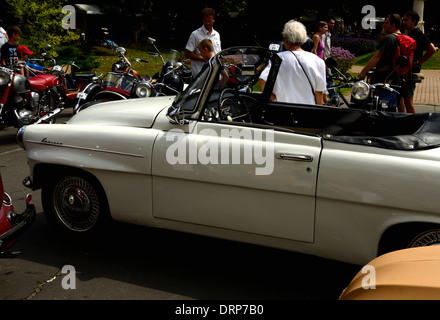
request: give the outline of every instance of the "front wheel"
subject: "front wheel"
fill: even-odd
[[[84,175],[66,175],[54,179],[42,191],[42,202],[45,215],[50,223],[60,230],[78,234],[81,233],[89,233],[97,228],[100,224],[107,216],[107,202],[104,193],[98,183],[91,178]]]
[[[408,245],[408,248],[412,248],[416,247],[427,246],[440,245],[440,229],[433,229],[418,234],[412,239]]]

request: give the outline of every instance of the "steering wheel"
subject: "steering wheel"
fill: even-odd
[[[229,88],[225,88],[221,93],[219,97],[218,104],[218,113],[220,120],[225,121],[241,121],[249,123],[252,123],[252,121],[249,110],[244,102],[243,98],[237,92]],[[230,97],[231,94],[234,97]]]

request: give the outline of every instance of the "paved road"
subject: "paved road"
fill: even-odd
[[[65,238],[58,235],[48,226],[42,210],[39,191],[32,193],[37,207],[36,223],[19,240],[13,250],[22,251],[15,259],[0,259],[0,300],[109,300],[169,300],[177,302],[191,300],[271,300],[336,299],[355,274],[359,271],[360,267],[300,254],[256,246],[163,230],[159,230],[116,223],[96,236],[86,239]],[[0,132],[0,167],[6,189],[14,199],[17,211],[22,210],[25,193],[29,191],[21,185],[21,181],[28,173],[25,154],[15,143],[15,130],[10,128]],[[71,266],[75,269],[67,269],[62,273],[64,266]],[[75,289],[68,287],[74,285]]]

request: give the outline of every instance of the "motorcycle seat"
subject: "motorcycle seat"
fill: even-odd
[[[34,91],[43,91],[47,89],[49,87],[55,86],[58,84],[58,80],[55,76],[47,74],[43,74],[45,75],[39,75],[32,77],[29,81],[31,85],[31,89]]]
[[[96,78],[96,74],[94,73],[76,73],[75,76],[76,79],[81,80],[87,81],[89,80],[91,81],[95,76]]]

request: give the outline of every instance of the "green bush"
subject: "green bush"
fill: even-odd
[[[57,54],[57,64],[62,64],[67,63],[73,60],[77,66],[81,69],[79,70],[74,70],[75,72],[88,71],[98,67],[100,65],[95,56],[90,52],[85,51],[81,48],[75,45],[70,45],[66,46],[60,46],[53,49]]]

